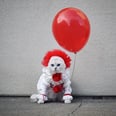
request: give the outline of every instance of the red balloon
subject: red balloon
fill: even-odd
[[[66,49],[67,50],[71,52],[77,53],[75,52],[77,52],[84,47],[84,46],[87,42],[89,37],[90,31],[90,24],[88,19],[86,15],[80,10],[76,8],[67,8],[63,9],[57,13],[53,21],[52,26],[52,31],[55,38],[59,45]]]

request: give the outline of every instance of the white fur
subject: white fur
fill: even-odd
[[[52,56],[50,60],[47,67],[44,67],[42,71],[43,72],[38,81],[37,86],[38,94],[35,94],[30,97],[33,102],[43,103],[49,99],[47,97],[48,93],[48,89],[51,88],[50,85],[50,83],[53,83],[52,76],[53,74],[58,73],[62,73],[62,82],[64,83],[63,85],[64,89],[63,92],[64,94],[63,99],[61,99],[65,102],[63,103],[71,103],[71,100],[74,98],[70,95],[65,95],[66,94],[71,94],[72,90],[71,86],[69,85],[71,85],[70,76],[69,69],[66,69],[66,66],[63,59],[59,57],[55,56]]]
[[[48,69],[51,74],[58,73],[63,73],[65,70],[66,66],[64,61],[61,57],[55,56],[54,56],[50,58],[48,65]],[[50,66],[53,64],[55,66]],[[56,65],[60,64],[60,66],[58,66]]]

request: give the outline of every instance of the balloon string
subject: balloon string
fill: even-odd
[[[74,72],[76,61],[76,52],[74,58],[74,59],[72,72],[71,76],[71,80],[73,78]]]

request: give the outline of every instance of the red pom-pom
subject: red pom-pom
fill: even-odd
[[[56,93],[61,92],[63,89],[63,85],[57,85],[53,87],[53,91]]]
[[[62,80],[62,74],[60,73],[56,73],[55,75],[54,73],[52,77],[53,81],[57,82],[61,80]]]
[[[61,57],[64,61],[66,65],[66,68],[69,68],[70,67],[70,63],[71,59],[66,53],[60,50],[56,49],[55,50],[47,52],[43,59],[42,63],[44,66],[48,66],[48,63],[51,57],[53,56],[57,56]]]

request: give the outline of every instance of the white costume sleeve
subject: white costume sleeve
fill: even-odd
[[[71,94],[72,92],[71,83],[70,78],[70,74],[68,68],[63,75],[64,88],[64,94]]]
[[[46,81],[46,75],[44,74],[42,74],[39,79],[37,85],[37,89],[39,94],[45,94],[46,96],[46,91],[47,93],[46,89],[47,91],[47,87],[49,87],[49,83],[50,82]]]

